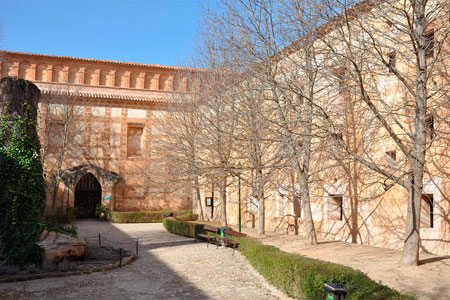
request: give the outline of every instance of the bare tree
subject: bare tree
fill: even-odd
[[[449,31],[448,21],[444,17],[448,15],[447,3],[440,1],[369,1],[358,4],[338,1],[322,1],[322,5],[327,8],[325,18],[330,20],[322,29],[321,43],[329,50],[328,65],[332,68],[340,68],[344,73],[344,84],[350,93],[358,95],[381,128],[378,140],[391,140],[395,147],[402,154],[397,165],[382,165],[376,157],[376,153],[365,152],[361,155],[352,150],[337,133],[336,124],[323,108],[319,110],[337,142],[358,162],[385,178],[386,189],[399,185],[408,190],[408,203],[402,263],[417,266],[419,259],[421,202],[423,191],[423,184],[427,153],[430,149],[430,116],[442,103],[448,101],[443,96],[448,90],[448,83],[439,80],[439,73],[448,57],[444,51]],[[385,76],[391,76],[388,87]]]
[[[71,162],[83,152],[83,137],[82,132],[85,130],[88,117],[84,107],[79,104],[79,98],[77,90],[67,85],[53,90],[45,96],[44,102],[44,120],[41,120],[45,125],[46,130],[43,145],[43,150],[42,157],[43,163],[46,167],[46,171],[50,178],[52,190],[52,213],[55,213],[56,201],[62,174],[63,168],[69,166]]]

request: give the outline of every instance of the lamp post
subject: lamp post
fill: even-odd
[[[241,232],[241,186],[240,182],[241,170],[241,165],[239,161],[237,165],[238,175],[238,189],[239,199],[238,203],[239,219],[239,232]]]

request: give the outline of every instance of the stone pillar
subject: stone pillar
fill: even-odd
[[[159,90],[160,78],[160,74],[155,74],[152,80],[151,89],[155,90]]]
[[[31,113],[31,118],[36,121],[37,115],[38,103],[41,93],[38,87],[28,80],[20,79],[13,77],[5,77],[0,80],[0,109],[1,115],[6,115],[11,120],[15,119],[18,116],[25,116],[26,112]],[[29,136],[37,135],[35,124],[30,124],[27,129]],[[7,130],[4,139],[0,141],[0,145],[5,145],[9,142],[10,130]]]
[[[48,65],[47,68],[46,81],[48,82],[52,82],[53,80],[53,65]]]

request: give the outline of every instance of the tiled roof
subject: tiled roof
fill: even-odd
[[[103,99],[126,100],[136,101],[153,102],[157,102],[161,103],[166,102],[171,102],[174,100],[169,97],[157,97],[148,95],[140,95],[129,93],[123,94],[111,92],[97,92],[70,90],[57,90],[49,88],[40,87],[42,94],[51,95],[56,95],[76,97],[81,97]]]
[[[4,50],[0,50],[0,53],[29,56],[48,58],[64,59],[81,61],[88,62],[94,62],[115,64],[131,66],[142,67],[147,67],[176,70],[184,70],[201,71],[205,71],[202,69],[198,69],[189,67],[175,66],[166,65],[134,62],[129,62],[113,60],[103,59],[87,58],[68,56],[48,54],[44,54],[27,52],[16,51]]]

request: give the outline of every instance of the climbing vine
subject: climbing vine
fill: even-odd
[[[42,166],[40,159],[40,144],[36,129],[36,121],[28,112],[23,115],[13,117],[6,115],[0,116],[0,248],[0,258],[7,262],[22,266],[32,263],[41,263],[44,250],[35,244],[41,231],[40,223],[43,218],[45,207],[46,189]]]

